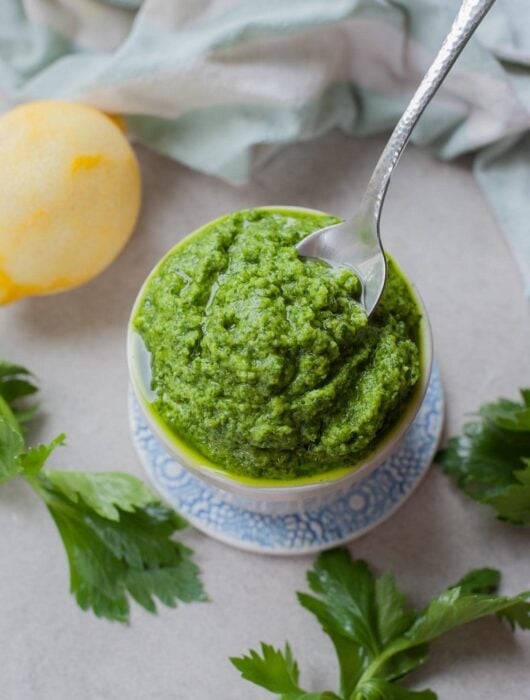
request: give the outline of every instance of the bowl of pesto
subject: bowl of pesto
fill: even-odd
[[[381,301],[369,320],[360,302],[361,287],[353,269],[330,267],[321,261],[299,258],[294,244],[313,231],[340,220],[321,212],[293,207],[265,207],[226,215],[191,233],[173,247],[148,276],[134,304],[128,330],[128,360],[132,389],[152,430],[177,461],[214,486],[256,502],[286,501],[299,503],[341,489],[366,476],[397,448],[423,400],[431,372],[432,346],[430,327],[423,303],[392,257],[388,254],[388,278]]]

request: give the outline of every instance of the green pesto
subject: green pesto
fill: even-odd
[[[419,329],[420,313],[408,286],[389,257],[387,283],[380,303],[369,321],[359,303],[360,283],[351,269],[335,269],[315,260],[300,260],[293,245],[313,231],[339,220],[325,215],[277,210],[249,210],[236,213],[211,224],[168,254],[151,276],[133,323],[151,353],[152,387],[157,397],[152,407],[175,434],[219,466],[232,473],[262,479],[291,479],[354,464],[368,453],[394,423],[410,397],[420,376]]]

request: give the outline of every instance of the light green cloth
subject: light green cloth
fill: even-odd
[[[275,145],[313,137],[336,126],[358,136],[390,129],[396,122],[452,22],[460,2],[452,0],[167,0],[0,0],[0,85],[16,101],[44,98],[71,98],[86,101],[103,109],[127,115],[130,131],[135,139],[194,168],[240,183],[247,177],[255,159],[255,145]],[[413,141],[448,159],[475,152],[474,167],[479,182],[489,199],[519,263],[530,295],[530,79],[530,0],[498,0],[414,132]]]

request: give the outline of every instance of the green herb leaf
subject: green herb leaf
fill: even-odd
[[[32,395],[38,391],[37,387],[26,380],[16,379],[4,379],[0,385],[0,390],[3,397],[10,404],[23,397]]]
[[[364,669],[379,647],[374,630],[375,618],[373,578],[365,562],[361,561],[353,562],[345,549],[336,549],[321,555],[316,561],[313,569],[307,575],[310,588],[316,593],[320,595],[322,599],[303,593],[298,593],[298,599],[301,605],[314,614],[333,643],[339,663],[341,693],[346,696],[352,692]]]
[[[386,645],[409,628],[415,618],[415,612],[406,608],[406,599],[404,594],[397,588],[394,576],[389,573],[385,573],[376,580],[375,587],[378,634],[382,645]]]
[[[5,361],[0,361],[0,397],[7,405],[14,415],[19,424],[27,422],[36,413],[37,406],[26,407],[20,404],[20,401],[36,393],[38,389],[30,380],[31,373],[25,367]],[[0,415],[3,415],[2,406],[0,403]]]
[[[438,452],[437,459],[447,474],[455,477],[458,487],[474,499],[492,506],[496,511],[499,518],[514,524],[530,525],[530,389],[521,389],[522,402],[516,402],[501,398],[497,402],[484,405],[479,409],[478,420],[466,424],[460,437],[450,438],[446,448]]]
[[[308,572],[307,576],[310,589],[320,596],[328,617],[327,627],[350,639],[365,650],[369,656],[376,655],[381,647],[377,632],[377,617],[375,601],[374,579],[366,563],[362,560],[352,561],[346,549],[336,549],[324,553],[317,558],[312,571]],[[302,600],[308,601],[311,597],[302,595]]]
[[[486,502],[495,508],[499,519],[518,524],[530,525],[530,458],[524,458],[525,469],[517,470],[513,472],[514,483],[507,486],[499,493],[488,496]]]
[[[261,653],[251,649],[248,656],[238,657],[233,657],[229,660],[241,673],[242,677],[276,694],[281,694],[280,700],[343,700],[330,690],[316,693],[308,693],[298,687],[298,666],[292,655],[291,650],[287,642],[283,651],[261,642]]]
[[[513,631],[517,627],[526,630],[530,630],[530,606],[528,603],[528,594],[523,597],[521,596],[519,601],[516,600],[513,604],[501,610],[497,613],[500,618],[506,620],[510,625]]]
[[[28,369],[20,365],[15,364],[4,360],[0,360],[0,380],[6,377],[21,375],[26,375],[28,376],[32,374]]]
[[[261,654],[254,650],[250,650],[249,655],[241,657],[234,657],[229,660],[241,672],[242,677],[274,693],[281,694],[290,694],[294,698],[300,698],[308,694],[298,686],[299,672],[297,663],[293,657],[290,647],[287,642],[283,651],[261,642]]]
[[[75,478],[68,480],[69,473],[46,470],[38,476],[37,488],[44,499],[61,535],[69,561],[71,591],[82,609],[92,609],[97,616],[124,622],[128,621],[129,613],[128,595],[150,612],[156,612],[155,599],[170,607],[175,607],[177,599],[187,602],[206,598],[198,573],[198,567],[190,560],[191,550],[170,537],[185,525],[182,518],[156,500],[151,493],[148,501],[142,483],[133,477],[118,479],[116,473],[105,473],[83,475],[86,479]]]
[[[133,512],[137,508],[142,508],[153,502],[153,494],[142,481],[128,474],[120,472],[90,473],[52,470],[54,471],[46,471],[46,478],[71,501],[76,504],[81,498],[85,505],[91,508],[103,518],[118,521],[120,517],[119,511]],[[181,527],[185,527],[185,521],[175,514],[175,522],[179,521]]]
[[[408,607],[404,595],[397,587],[394,577],[387,573],[375,579],[365,562],[352,560],[347,550],[336,549],[319,556],[308,574],[309,585],[315,595],[298,593],[298,601],[317,618],[334,645],[340,668],[340,693],[339,700],[437,700],[432,690],[419,691],[407,690],[395,682],[424,662],[428,654],[428,643],[453,628],[495,613],[506,620],[513,627],[530,628],[530,591],[510,598],[494,595],[501,575],[494,569],[478,569],[470,572],[457,583],[432,600],[423,611],[416,612]],[[245,678],[275,693],[282,693],[283,700],[297,700],[305,696],[298,686],[298,667],[287,644],[284,654],[262,643],[262,656],[251,650],[250,656],[231,660]],[[314,697],[325,698],[331,690]]]
[[[494,593],[497,591],[500,581],[500,574],[497,570],[489,568],[476,569],[471,571],[457,582],[452,588],[460,588],[463,593],[472,594],[482,594]]]
[[[437,696],[432,690],[417,691],[406,689],[393,683],[380,679],[371,679],[365,683],[355,694],[353,700],[437,700]]]
[[[22,473],[27,477],[35,476],[40,471],[47,460],[56,447],[64,445],[66,438],[65,434],[61,434],[48,444],[42,444],[36,447],[27,450],[19,455],[18,460]]]
[[[97,616],[125,622],[129,619],[129,597],[151,612],[156,612],[156,600],[175,608],[177,600],[189,602],[206,598],[199,576],[198,568],[191,560],[192,551],[172,538],[173,533],[185,527],[186,521],[169,508],[165,507],[138,478],[119,472],[87,473],[59,471],[43,468],[55,448],[64,444],[65,436],[61,434],[48,444],[25,449],[21,423],[35,413],[36,407],[20,407],[20,400],[35,393],[36,388],[27,378],[31,373],[24,367],[0,361],[0,483],[16,476],[24,477],[45,503],[59,530],[69,561],[71,591],[82,609],[92,609]]]
[[[330,638],[334,646],[339,665],[340,681],[340,692],[343,697],[348,697],[354,690],[367,662],[362,655],[362,647],[335,627],[335,621],[325,603],[314,597],[303,593],[297,593],[300,604],[316,616],[324,631]]]
[[[5,418],[0,416],[0,483],[7,481],[20,473],[20,467],[18,462],[18,458],[24,446],[22,435]]]
[[[489,615],[502,612],[510,616],[514,607],[521,605],[524,610],[530,611],[530,591],[511,598],[486,594],[469,594],[465,588],[456,587],[447,590],[431,601],[424,611],[419,615],[410,629],[403,636],[413,644],[428,642],[454,628]]]

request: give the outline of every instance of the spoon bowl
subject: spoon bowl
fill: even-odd
[[[332,266],[349,266],[356,272],[362,286],[361,301],[369,317],[380,299],[386,281],[386,261],[380,237],[380,219],[384,200],[392,173],[406,145],[417,122],[443,82],[462,50],[496,0],[463,0],[459,11],[443,44],[393,131],[378,161],[357,211],[353,217],[337,225],[318,230],[299,243],[297,247],[300,256],[320,259]]]
[[[379,223],[359,215],[351,219],[319,230],[306,237],[296,246],[300,256],[308,258],[316,258],[324,261],[332,267],[341,266],[352,267],[362,284],[362,290],[360,302],[366,309],[368,316],[372,313],[382,293],[386,278],[386,259],[380,241],[378,231],[373,227]]]

